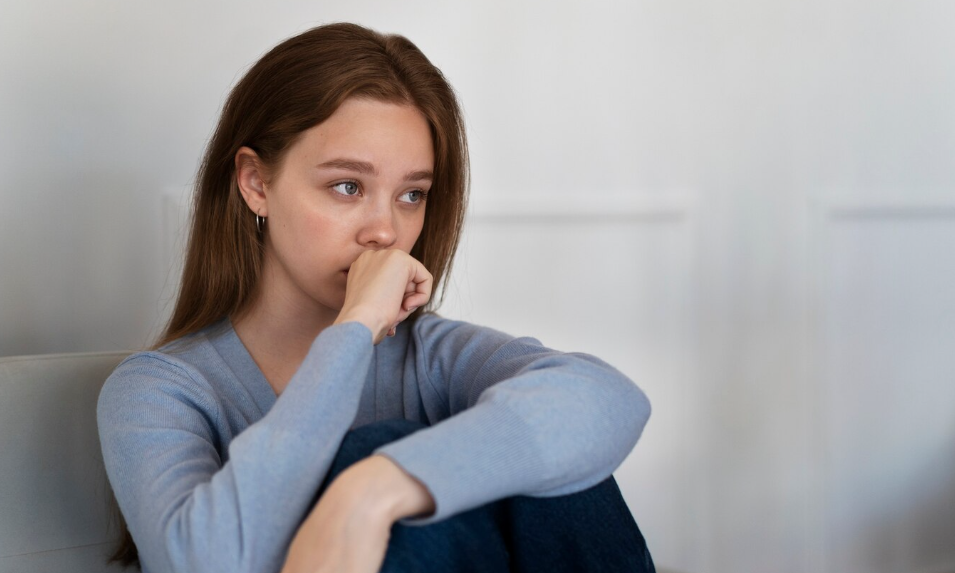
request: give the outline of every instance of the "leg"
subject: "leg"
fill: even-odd
[[[587,490],[568,495],[548,498],[519,496],[501,500],[500,525],[512,554],[511,570],[519,573],[556,572],[627,572],[654,573],[655,569],[644,539],[612,476]]]
[[[508,571],[507,550],[495,520],[492,506],[483,506],[427,526],[408,526],[396,523],[393,527],[381,573],[473,573],[500,573]],[[421,424],[404,420],[390,420],[370,424],[348,432],[345,436],[330,470],[316,497],[316,502],[331,482],[348,466],[372,454],[373,450],[382,445],[394,441],[425,427]]]

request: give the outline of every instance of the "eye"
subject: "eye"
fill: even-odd
[[[405,196],[411,196],[417,194],[414,200],[409,201],[405,201],[405,202],[413,204],[423,203],[427,198],[428,193],[421,190],[414,190],[405,194]]]
[[[331,187],[342,195],[353,196],[358,192],[359,188],[357,183],[353,181],[346,181],[335,184]]]

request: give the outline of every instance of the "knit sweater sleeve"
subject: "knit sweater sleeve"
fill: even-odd
[[[269,412],[234,438],[228,446],[228,461],[223,464],[216,447],[221,412],[215,394],[196,369],[163,353],[138,353],[120,365],[103,386],[97,411],[101,444],[109,480],[138,549],[144,572],[195,572],[264,573],[281,569],[288,545],[309,507],[355,414],[373,351],[371,332],[361,323],[351,322],[326,328],[316,339],[302,365]]]
[[[425,314],[414,327],[417,377],[431,426],[375,450],[389,457],[428,488],[437,505],[431,516],[401,520],[408,525],[425,525],[495,500],[516,495],[555,496],[577,492],[603,481],[619,466],[637,442],[650,415],[650,402],[632,380],[602,360],[585,353],[565,353],[544,347],[536,338],[515,338],[497,330]]]

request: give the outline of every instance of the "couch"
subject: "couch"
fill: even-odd
[[[102,460],[96,424],[96,403],[100,388],[112,370],[129,353],[107,352],[12,357],[0,358],[0,573],[93,573],[126,571],[115,565],[107,567],[106,556],[118,534],[109,509],[111,495]]]

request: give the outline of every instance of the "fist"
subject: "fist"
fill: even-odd
[[[434,278],[421,263],[407,253],[398,249],[385,249],[376,251],[364,251],[350,267],[347,278],[345,300],[335,324],[350,321],[362,322],[372,332],[374,344],[378,344],[387,335],[393,335],[396,327],[419,307],[430,301]]]

